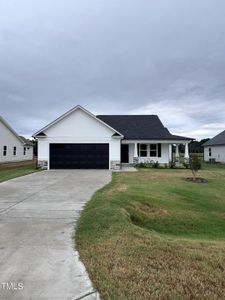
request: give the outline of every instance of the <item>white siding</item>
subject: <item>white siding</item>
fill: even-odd
[[[99,121],[95,119],[82,110],[78,109],[72,113],[51,127],[46,130],[45,132],[48,137],[67,140],[68,139],[75,138],[81,140],[85,140],[93,141],[100,140],[104,141],[113,135],[115,132],[99,122]]]
[[[33,159],[33,147],[29,147],[29,149],[26,149],[26,155],[23,154],[24,146],[20,140],[0,121],[0,163],[3,162],[7,162],[20,161],[29,160]],[[7,146],[7,155],[3,156],[3,146]],[[13,148],[16,147],[16,155],[13,155]]]
[[[38,138],[38,160],[48,160],[49,156],[49,140],[46,138]]]
[[[115,132],[89,115],[81,109],[77,109],[77,110],[70,114],[60,121],[44,131],[47,137],[42,137],[38,139],[38,161],[47,161],[49,166],[49,144],[52,143],[109,143],[109,161],[120,161],[120,139],[111,138]]]
[[[208,147],[210,146],[204,147],[204,160],[208,162],[210,158],[216,160],[216,162],[220,162],[225,163],[225,145],[220,145],[222,146],[214,146]],[[211,158],[209,155],[209,148],[211,148]]]

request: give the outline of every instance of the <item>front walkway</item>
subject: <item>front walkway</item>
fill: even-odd
[[[92,294],[82,299],[96,299],[98,295],[94,291],[88,276],[83,265],[80,261],[78,254],[74,249],[74,240],[72,239],[75,223],[83,206],[95,191],[110,181],[112,172],[99,170],[61,170],[59,171],[44,171],[11,180],[0,184],[0,299],[9,300],[13,299],[63,300],[74,300],[87,294]]]
[[[111,170],[114,172],[136,172],[137,170],[135,167],[127,165],[122,165],[122,168],[118,170]]]

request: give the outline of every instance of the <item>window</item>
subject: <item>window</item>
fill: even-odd
[[[209,157],[211,157],[212,153],[211,152],[211,148],[209,148]]]
[[[3,156],[6,156],[7,154],[7,146],[3,146]]]
[[[24,155],[26,155],[26,147],[24,147],[23,154]]]
[[[150,157],[156,157],[157,155],[157,144],[150,144]]]
[[[147,144],[140,144],[140,157],[147,157]]]
[[[13,148],[13,153],[14,157],[16,154],[16,150],[17,150],[15,146]]]

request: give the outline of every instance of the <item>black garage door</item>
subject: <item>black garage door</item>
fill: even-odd
[[[50,169],[109,169],[109,144],[50,144]]]

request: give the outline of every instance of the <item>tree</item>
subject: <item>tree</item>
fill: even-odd
[[[199,141],[193,141],[189,143],[189,149],[190,153],[203,153],[204,151],[204,149],[202,145],[210,139],[208,138],[204,139],[203,139]],[[179,151],[182,153],[184,153],[184,149],[185,149],[184,145],[180,144],[179,147]]]
[[[189,161],[191,171],[192,171],[194,181],[195,179],[196,181],[196,176],[198,171],[199,171],[200,168],[201,170],[201,161],[198,154],[192,154],[190,158],[190,163]]]

